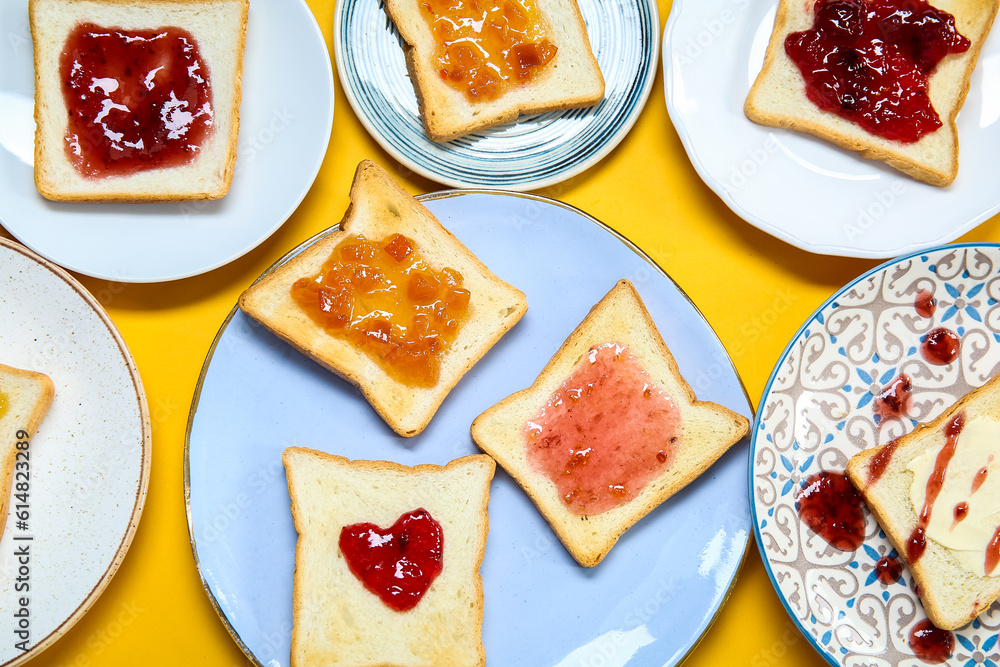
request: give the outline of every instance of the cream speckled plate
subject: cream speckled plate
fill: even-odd
[[[0,363],[47,373],[56,387],[51,408],[29,444],[28,517],[24,524],[9,516],[0,544],[0,635],[0,664],[20,664],[58,639],[87,612],[112,579],[131,542],[145,501],[151,458],[149,414],[140,378],[128,349],[100,304],[70,275],[16,243],[0,238]],[[27,597],[28,639],[23,652],[16,647],[15,630],[21,628],[21,619],[15,617],[21,597]],[[27,564],[16,552],[28,548]],[[25,500],[16,498],[10,508]],[[28,590],[16,588],[27,582]]]

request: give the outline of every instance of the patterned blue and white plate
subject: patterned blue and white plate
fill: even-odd
[[[908,633],[925,616],[908,571],[888,586],[877,579],[874,568],[880,558],[897,554],[867,509],[864,546],[854,552],[836,551],[799,519],[795,502],[804,480],[820,470],[843,471],[851,455],[909,432],[918,423],[933,419],[968,391],[981,385],[1000,370],[1000,245],[969,244],[940,247],[893,260],[864,274],[832,296],[799,330],[779,360],[762,397],[752,439],[750,491],[756,538],[770,578],[791,617],[818,651],[833,665],[923,665],[908,647]],[[1000,628],[1000,602],[956,633],[950,665],[1000,665],[997,633]],[[912,405],[905,418],[878,419],[873,411],[873,397],[900,372],[912,378]],[[936,327],[946,327],[961,336],[960,357],[948,366],[928,365],[919,352],[921,337]],[[938,301],[933,317],[921,317],[914,308],[917,294],[926,288]]]
[[[579,1],[591,43],[606,83],[605,99],[595,107],[520,117],[517,122],[475,133],[447,143],[434,143],[425,136],[416,98],[406,68],[401,39],[378,0],[337,0],[334,21],[334,50],[341,83],[354,110],[368,131],[388,153],[415,172],[440,183],[456,187],[485,187],[524,191],[544,187],[566,179],[597,163],[624,138],[643,108],[654,82],[659,44],[659,20],[655,0]]]

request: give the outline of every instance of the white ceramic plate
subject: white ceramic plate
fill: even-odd
[[[308,446],[355,458],[390,459],[406,464],[441,463],[478,451],[468,435],[473,418],[509,393],[528,387],[553,353],[592,307],[621,277],[631,278],[699,397],[716,401],[749,416],[748,399],[727,355],[706,321],[669,277],[632,246],[587,215],[551,200],[503,193],[458,192],[422,198],[443,223],[498,275],[525,291],[530,308],[524,318],[455,387],[423,434],[406,440],[393,433],[354,388],[313,363],[235,309],[224,325],[207,359],[192,407],[186,455],[189,527],[199,570],[210,596],[237,642],[258,665],[287,666],[290,646],[293,560],[296,540],[280,453],[289,445]],[[490,664],[576,667],[581,664],[671,666],[681,661],[706,630],[728,594],[744,556],[749,533],[746,449],[738,444],[699,479],[631,528],[598,566],[589,570],[576,565],[522,490],[499,469],[490,490],[490,530],[482,572],[486,602],[483,638]]]
[[[805,479],[821,470],[843,472],[851,455],[909,432],[917,423],[933,419],[971,389],[982,385],[1000,369],[1000,245],[959,245],[933,249],[891,261],[864,274],[837,292],[807,320],[783,353],[765,389],[753,434],[750,485],[756,537],[767,571],[788,612],[815,648],[833,665],[919,665],[906,641],[912,626],[926,617],[907,569],[899,581],[886,585],[878,581],[872,571],[879,558],[896,553],[866,508],[865,544],[854,553],[834,550],[800,520],[794,504]],[[1000,604],[995,604],[972,623],[955,632],[954,652],[949,665],[999,664]],[[907,419],[891,419],[879,424],[874,415],[871,398],[901,372],[912,377],[913,403]],[[942,325],[962,336],[961,358],[948,366],[930,366],[918,352],[921,335]],[[917,316],[914,306],[916,294],[924,288],[933,292],[938,302],[933,319]]]
[[[407,73],[401,39],[378,0],[338,0],[335,11],[334,47],[341,84],[354,111],[370,133],[386,151],[415,172],[438,182],[457,187],[491,187],[518,190],[536,189],[564,180],[597,163],[623,139],[643,108],[654,82],[659,38],[657,4],[651,0],[625,0],[618,2],[579,0],[592,48],[606,82],[605,100],[595,107],[521,117],[518,122],[478,132],[447,143],[434,143],[425,136],[413,87]]]
[[[0,87],[0,223],[27,246],[61,266],[89,276],[124,282],[151,282],[173,280],[206,272],[240,257],[271,235],[290,216],[309,189],[324,158],[332,126],[333,110],[332,70],[325,41],[309,9],[302,0],[254,0],[249,13],[236,173],[229,193],[218,201],[159,204],[82,204],[49,202],[36,192],[33,179],[33,56],[26,2],[0,3],[0,35],[4,35]]]
[[[856,257],[887,258],[949,242],[1000,211],[1000,189],[996,187],[995,146],[1000,145],[1000,33],[993,31],[984,45],[965,105],[958,118],[961,167],[956,181],[945,189],[921,183],[879,162],[869,160],[805,134],[755,125],[741,111],[751,84],[761,67],[777,4],[776,0],[675,0],[663,38],[663,64],[667,110],[697,172],[734,212],[755,226],[799,248],[818,253]]]
[[[55,385],[55,399],[29,446],[28,517],[26,527],[10,516],[0,542],[0,629],[6,640],[0,643],[0,664],[21,664],[59,638],[89,610],[116,572],[132,540],[143,507],[148,483],[151,452],[149,416],[139,374],[126,346],[102,307],[74,278],[15,243],[0,238],[0,363],[47,373]],[[27,615],[30,635],[24,652],[15,647],[21,596],[28,596]],[[22,563],[19,550],[28,548],[28,563]],[[22,499],[11,500],[11,511]],[[15,590],[26,582],[30,590]]]

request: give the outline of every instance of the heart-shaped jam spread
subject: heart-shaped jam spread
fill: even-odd
[[[404,514],[388,530],[371,523],[361,523],[345,526],[340,533],[339,546],[352,573],[373,593],[377,595],[390,607],[398,611],[405,611],[415,607],[430,585],[442,570],[443,533],[440,525],[423,507]]]
[[[125,30],[81,23],[72,30],[66,41],[60,62],[60,76],[69,117],[66,139],[69,159],[83,175],[88,177],[125,176],[147,169],[179,166],[190,162],[197,154],[213,126],[213,111],[208,69],[191,34],[181,28],[169,27],[153,30]]]

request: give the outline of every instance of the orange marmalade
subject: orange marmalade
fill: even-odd
[[[360,235],[350,235],[339,243],[324,264],[319,275],[301,278],[292,285],[291,295],[313,320],[333,335],[344,338],[369,355],[392,378],[407,385],[425,387],[433,386],[439,378],[442,353],[457,335],[468,314],[470,294],[464,287],[462,274],[452,268],[434,269],[422,257],[412,240],[396,233],[379,241],[371,241]]]
[[[495,2],[480,0],[424,0],[421,4],[421,13],[426,20],[437,43],[437,61],[441,78],[465,94],[470,101],[490,100],[499,96],[510,86],[529,82],[539,69],[554,57],[557,49],[545,36],[544,21],[532,0],[502,0]]]
[[[0,390],[0,420],[5,416],[9,409],[9,399],[7,395]]]

